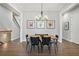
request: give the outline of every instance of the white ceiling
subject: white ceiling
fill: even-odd
[[[12,3],[12,5],[16,7],[18,9],[23,12],[28,11],[40,11],[41,9],[41,3]],[[46,11],[60,11],[65,8],[69,6],[70,5],[72,4],[70,3],[43,3],[43,10]]]

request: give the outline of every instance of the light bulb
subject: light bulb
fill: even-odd
[[[48,20],[48,18],[45,14],[44,18]]]
[[[37,20],[40,18],[37,16],[34,18]]]

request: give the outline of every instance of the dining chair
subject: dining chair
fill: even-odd
[[[54,41],[50,43],[53,44],[54,44],[54,50],[56,55],[57,55],[58,47],[58,40],[59,36],[57,35],[55,35]]]
[[[43,52],[43,48],[46,44],[48,47],[49,52],[50,54],[50,50],[51,44],[50,46],[51,37],[44,37],[43,35],[41,45],[41,52]]]
[[[55,53],[57,56],[58,48],[58,40],[59,36],[57,35],[55,35],[56,38],[55,39],[56,41],[54,46],[55,48]]]
[[[26,36],[26,50],[28,46],[29,45],[29,41],[28,34]]]
[[[30,51],[31,53],[33,46],[35,50],[35,46],[37,46],[38,47],[38,51],[39,53],[39,45],[40,41],[39,37],[30,37],[31,45],[31,50]]]
[[[55,35],[56,39],[55,37],[55,45],[56,49],[54,49],[58,51],[58,40],[59,36],[57,35]]]
[[[55,42],[56,46],[58,44],[58,40],[59,36],[57,35],[55,35],[56,39],[56,44]]]
[[[58,44],[58,40],[59,36],[57,35],[55,35],[55,39],[54,37],[50,42],[50,44],[54,44],[57,45]]]

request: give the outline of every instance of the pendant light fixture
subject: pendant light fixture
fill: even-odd
[[[41,12],[39,16],[36,16],[36,20],[48,20],[48,18],[45,14],[44,16],[43,4],[42,2],[41,5]]]

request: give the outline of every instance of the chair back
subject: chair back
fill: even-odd
[[[42,37],[42,44],[45,45],[49,45],[51,40],[51,37]]]
[[[54,36],[58,39],[60,37],[57,35]]]
[[[58,41],[59,36],[57,35],[55,35],[56,39],[56,42],[55,42],[57,45]]]
[[[27,33],[26,38],[27,40],[28,35]]]
[[[34,45],[39,45],[40,40],[39,37],[30,37],[31,44]]]

